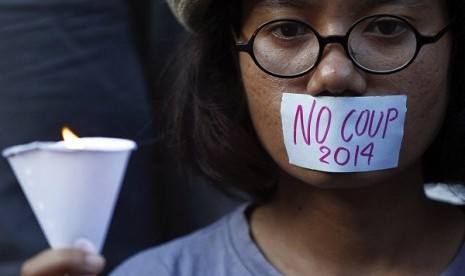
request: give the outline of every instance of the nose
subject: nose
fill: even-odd
[[[361,95],[366,92],[367,84],[364,73],[359,70],[355,66],[347,56],[342,46],[337,44],[328,44],[325,48],[319,63],[310,76],[307,86],[307,91],[310,95],[315,96],[322,93],[329,93],[333,95],[341,95],[352,96]]]

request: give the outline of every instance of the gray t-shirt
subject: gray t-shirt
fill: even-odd
[[[111,275],[115,276],[176,275],[191,275],[214,276],[237,275],[243,276],[250,275],[270,276],[275,275],[281,275],[265,258],[251,239],[249,225],[246,218],[245,211],[248,205],[243,205],[235,211],[208,227],[187,236],[158,247],[146,250],[130,258],[116,269]],[[440,276],[454,276],[465,275],[465,246],[463,246],[453,261]]]

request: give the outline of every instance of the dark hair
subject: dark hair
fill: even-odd
[[[205,177],[222,190],[237,195],[236,190],[259,198],[266,197],[276,185],[276,165],[259,143],[250,120],[243,87],[240,79],[230,24],[239,17],[238,7],[235,0],[227,4],[222,1],[214,1],[205,15],[206,20],[202,29],[188,37],[187,42],[182,46],[174,63],[170,63],[168,75],[172,77],[166,80],[171,87],[173,93],[169,96],[164,114],[169,115],[167,122],[169,139],[180,157],[183,165],[187,165],[193,172]]]
[[[455,18],[452,32],[453,36],[453,48],[452,59],[450,67],[450,74],[449,99],[446,117],[442,129],[432,145],[425,154],[423,161],[423,169],[425,181],[433,183],[465,184],[465,81],[464,77],[465,69],[465,4],[464,0],[452,0],[448,2],[449,13],[451,18]]]
[[[276,187],[278,170],[276,164],[260,144],[253,128],[246,103],[245,95],[237,65],[237,53],[234,49],[234,44],[231,27],[237,25],[240,15],[237,1],[214,1],[205,15],[204,27],[195,34],[191,34],[186,45],[184,45],[175,65],[170,63],[171,73],[175,78],[168,80],[174,90],[167,101],[170,115],[169,122],[171,139],[181,158],[194,172],[206,177],[223,189],[230,192],[237,189],[259,198],[265,198],[271,195]],[[440,135],[426,155],[424,165],[424,174],[427,181],[463,183],[465,166],[465,97],[465,84],[462,79],[465,63],[465,40],[459,31],[465,28],[465,5],[462,0],[451,2],[451,8],[458,16],[454,26],[455,42],[451,84],[451,98],[449,112]]]

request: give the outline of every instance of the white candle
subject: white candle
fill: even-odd
[[[3,156],[7,158],[31,206],[48,241],[52,248],[71,247],[77,238],[86,238],[92,241],[98,250],[101,251],[106,235],[131,151],[136,149],[136,144],[130,140],[114,138],[94,137],[85,137],[69,141],[47,142],[33,142],[28,144],[13,146],[3,151]]]

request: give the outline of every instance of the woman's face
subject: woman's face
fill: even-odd
[[[342,46],[338,44],[328,44],[324,50],[320,62],[311,72],[299,78],[285,79],[271,76],[259,69],[249,55],[241,52],[239,58],[241,72],[252,120],[258,136],[266,150],[285,172],[302,181],[318,187],[338,187],[371,185],[376,181],[387,181],[392,176],[411,171],[418,171],[422,156],[434,138],[441,125],[447,99],[448,77],[451,43],[451,35],[447,34],[436,43],[423,46],[413,63],[401,72],[385,75],[375,75],[364,72],[354,66],[347,56]],[[381,96],[402,94],[407,96],[407,112],[398,168],[389,170],[346,174],[322,172],[299,167],[289,164],[287,153],[284,145],[280,113],[283,92],[304,93],[314,96]],[[444,27],[448,22],[444,0],[409,0],[387,1],[359,0],[303,0],[291,1],[269,0],[243,1],[243,21],[239,36],[242,41],[248,41],[259,25],[274,19],[295,19],[309,23],[321,36],[344,35],[353,23],[363,17],[376,14],[388,14],[403,17],[421,33],[427,35],[433,35]]]

